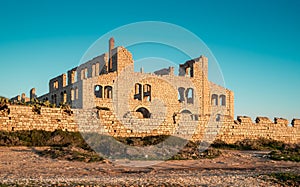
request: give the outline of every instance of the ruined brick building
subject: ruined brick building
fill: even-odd
[[[153,73],[135,72],[132,55],[125,47],[114,47],[114,41],[112,37],[109,41],[109,51],[90,60],[49,81],[49,93],[38,97],[34,88],[30,92],[30,99],[23,94],[12,99],[12,101],[21,101],[25,102],[35,98],[41,101],[48,101],[58,106],[62,104],[69,104],[74,114],[66,113],[61,109],[42,107],[38,114],[33,111],[31,107],[14,105],[8,106],[10,113],[0,112],[0,130],[12,131],[17,130],[30,130],[37,129],[51,131],[58,129],[73,131],[91,131],[114,136],[130,137],[168,134],[181,136],[188,135],[194,140],[202,140],[209,141],[217,138],[230,143],[247,138],[254,139],[261,137],[290,142],[300,142],[300,119],[293,119],[291,124],[284,118],[275,118],[273,122],[265,117],[257,117],[254,124],[249,117],[240,116],[234,121],[234,96],[233,92],[208,80],[208,58],[203,55],[179,65],[179,75],[174,75],[174,67],[164,68]]]
[[[113,110],[113,96],[118,96],[113,92],[120,92],[120,87],[114,83],[120,78],[122,73],[130,77],[140,77],[146,74],[148,75],[137,82],[129,80],[131,88],[128,96],[129,112],[141,111],[145,116],[150,115],[149,106],[153,100],[158,99],[163,100],[166,106],[169,117],[184,110],[198,117],[210,115],[212,107],[217,107],[221,109],[223,115],[234,117],[234,101],[233,92],[208,81],[208,60],[204,55],[179,65],[179,75],[174,75],[174,68],[170,67],[167,69],[158,70],[152,74],[140,72],[134,72],[134,62],[131,54],[125,47],[114,47],[114,38],[109,39],[109,52],[96,57],[85,63],[68,71],[68,73],[54,78],[49,81],[49,93],[37,98],[40,100],[48,100],[58,106],[61,103],[66,103],[75,108],[84,108],[103,107]],[[36,95],[31,92],[31,97]],[[169,85],[171,81],[173,85]],[[198,108],[194,108],[196,104]]]

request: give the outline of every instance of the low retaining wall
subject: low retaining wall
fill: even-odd
[[[199,124],[198,130],[194,133],[195,126],[187,123],[185,124],[171,124],[163,123],[159,126],[152,128],[152,126],[140,127],[143,132],[137,132],[129,128],[128,124],[123,126],[118,120],[112,111],[96,110],[85,111],[78,109],[73,109],[71,114],[62,109],[56,108],[46,108],[42,107],[39,112],[34,111],[32,107],[16,105],[10,105],[4,110],[0,111],[0,130],[5,131],[32,130],[40,130],[53,131],[58,129],[70,131],[74,131],[97,132],[114,136],[122,136],[127,137],[144,136],[168,134],[188,134],[195,133],[192,140],[202,140],[204,133],[211,134],[214,139],[216,138],[224,141],[227,143],[233,143],[240,140],[247,139],[268,138],[281,141],[288,143],[300,143],[300,119],[293,119],[291,124],[285,119],[279,118],[275,118],[274,122],[265,117],[257,117],[254,123],[251,118],[243,116],[238,117],[237,120],[228,117],[223,119],[223,122],[217,122],[212,126],[207,125],[207,118],[199,118],[197,123]],[[143,119],[139,119],[135,123],[130,125],[136,126],[134,129],[139,126],[139,122],[143,125]],[[179,130],[175,133],[175,129]],[[131,123],[129,119],[128,123]]]

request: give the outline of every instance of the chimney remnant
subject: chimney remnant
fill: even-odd
[[[111,71],[113,67],[112,56],[113,56],[112,51],[114,48],[114,39],[112,36],[109,40],[109,64],[108,71],[110,72]]]

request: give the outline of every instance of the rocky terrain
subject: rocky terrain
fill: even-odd
[[[155,165],[148,165],[151,163],[139,162],[133,163],[122,161],[103,161],[89,162],[71,161],[63,159],[54,159],[40,155],[39,152],[50,149],[48,147],[0,147],[0,186],[80,186],[280,186],[289,185],[289,183],[284,183],[269,175],[272,173],[287,173],[300,174],[300,163],[288,161],[274,161],[267,158],[268,151],[252,151],[222,150],[221,156],[211,159],[185,160],[172,160],[159,163]],[[143,167],[134,167],[129,165],[135,165],[139,164]],[[297,185],[296,182],[290,185]]]

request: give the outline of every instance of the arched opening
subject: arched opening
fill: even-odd
[[[216,122],[220,122],[221,120],[221,114],[217,114],[216,117]]]
[[[143,116],[143,118],[150,118],[151,116],[151,114],[148,109],[144,108],[145,107],[141,107],[137,109],[136,112],[140,112]]]
[[[104,94],[105,98],[107,98],[111,99],[112,97],[112,87],[110,86],[105,86],[104,90]]]
[[[212,94],[211,101],[211,105],[214,106],[218,106],[218,95],[216,94]]]
[[[73,74],[74,73],[73,77],[74,75],[74,81],[71,83],[74,83],[78,81],[78,77],[77,70],[76,70],[71,73]]]
[[[58,95],[54,94],[53,98],[53,102],[56,106],[57,104],[57,96]]]
[[[103,87],[100,85],[95,85],[94,90],[94,94],[96,97],[97,98],[102,98],[103,96],[102,95],[102,91]]]
[[[188,88],[186,91],[186,93],[187,103],[192,104],[194,103],[194,92],[193,88]]]
[[[183,110],[179,113],[184,114],[192,114],[192,112],[188,110]]]
[[[75,100],[75,98],[74,89],[72,87],[71,92],[71,101]]]
[[[83,80],[84,78],[84,70],[83,68],[80,72],[80,79]]]
[[[135,90],[134,99],[141,100],[142,100],[142,85],[138,83],[136,83],[135,86]]]
[[[64,103],[64,93],[62,91],[60,94],[60,103]]]
[[[220,98],[220,105],[225,106],[226,106],[226,96],[224,95],[220,95],[219,100]]]
[[[183,110],[179,113],[181,114],[181,120],[184,121],[189,121],[193,120],[193,115],[191,111],[187,110]]]
[[[184,96],[185,88],[181,87],[179,87],[178,90],[178,98],[179,102],[184,102],[185,100]]]
[[[151,85],[147,84],[146,83],[143,87],[144,94],[143,92],[144,96],[143,100],[147,101],[151,101]]]
[[[59,85],[58,86],[58,81],[55,81],[53,84],[54,89],[58,89]]]
[[[77,87],[75,87],[75,99],[77,100],[79,97],[79,92]]]
[[[67,95],[66,91],[64,91],[63,96],[63,102],[64,104],[67,103]]]

